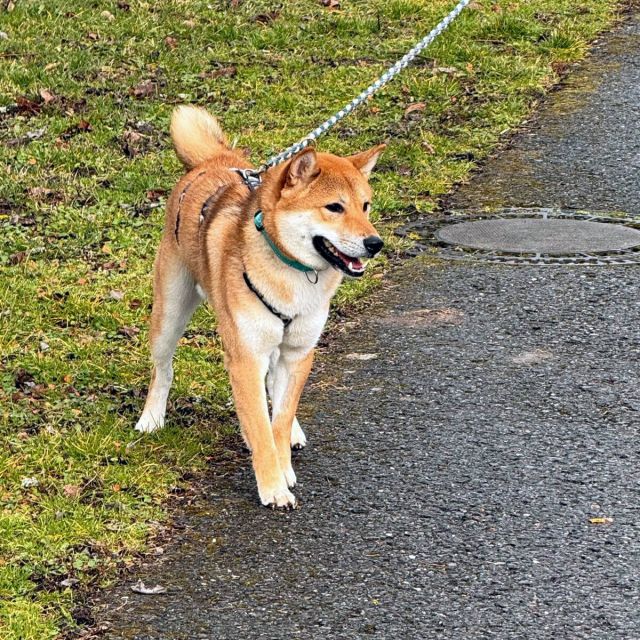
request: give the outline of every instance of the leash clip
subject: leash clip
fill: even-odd
[[[242,180],[247,187],[252,191],[256,189],[260,186],[262,182],[261,175],[261,171],[252,169],[248,169],[232,168],[231,170],[239,174]]]

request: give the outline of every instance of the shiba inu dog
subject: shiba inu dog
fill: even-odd
[[[203,109],[183,105],[172,114],[171,133],[176,153],[187,169],[168,200],[164,233],[156,258],[154,276],[154,298],[150,332],[153,371],[145,407],[135,429],[149,433],[164,425],[167,398],[173,377],[172,360],[178,342],[196,307],[206,298],[215,309],[242,434],[250,451],[261,503],[273,507],[294,508],[296,501],[291,491],[297,480],[291,464],[291,448],[302,448],[307,440],[296,418],[297,406],[312,364],[314,348],[327,319],[331,299],[345,274],[357,278],[365,272],[366,259],[377,255],[384,243],[369,220],[371,193],[368,178],[385,144],[346,158],[305,148],[289,161],[267,170],[255,192],[247,188],[236,169],[251,168],[241,153],[230,148],[216,119]],[[270,417],[267,392],[271,402]]]

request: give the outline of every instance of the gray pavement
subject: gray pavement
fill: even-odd
[[[463,639],[640,639],[640,391],[639,273],[636,267],[512,267],[481,265],[429,265],[417,258],[397,270],[360,318],[337,335],[316,370],[303,401],[301,419],[311,444],[294,458],[301,509],[291,513],[274,513],[259,506],[248,459],[220,470],[214,462],[205,484],[205,497],[179,516],[176,538],[163,555],[146,563],[114,590],[102,595],[95,612],[100,623],[109,625],[104,637],[113,640],[432,638]],[[573,110],[557,109],[566,94],[559,91],[537,117],[538,125],[515,140],[512,150],[490,162],[480,176],[451,199],[458,209],[477,205],[491,189],[491,204],[553,206],[638,212],[637,130],[639,48],[637,19],[614,34],[572,82],[583,76],[596,77],[599,64],[608,70],[589,86]],[[129,586],[138,579],[168,588],[164,595],[144,596],[132,593]],[[610,160],[590,164],[588,147]],[[530,189],[515,174],[540,178]],[[601,131],[596,150],[591,137]]]

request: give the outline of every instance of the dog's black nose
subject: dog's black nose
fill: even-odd
[[[368,252],[370,257],[374,256],[383,248],[384,244],[383,240],[378,236],[369,236],[364,239],[363,243]]]

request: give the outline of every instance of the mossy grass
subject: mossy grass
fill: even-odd
[[[165,518],[168,492],[224,449],[235,424],[211,311],[200,309],[180,347],[167,429],[144,438],[131,429],[142,404],[149,371],[146,327],[151,302],[149,273],[162,225],[162,203],[181,170],[170,148],[166,130],[174,104],[202,103],[219,115],[226,131],[259,162],[301,137],[368,84],[451,9],[454,0],[344,0],[336,11],[315,0],[291,2],[198,0],[147,1],[29,0],[3,3],[0,46],[0,124],[2,171],[0,186],[0,636],[6,640],[45,640],[74,627],[78,593],[111,577],[141,551],[155,524]],[[567,66],[583,57],[591,40],[614,21],[620,3],[604,0],[531,0],[527,2],[475,0],[459,21],[398,79],[320,142],[320,149],[349,154],[386,140],[390,143],[373,180],[376,192],[375,216],[388,240],[389,257],[403,249],[389,231],[411,211],[427,216],[453,184],[463,180],[504,134],[518,125]],[[337,304],[347,305],[377,286],[386,264],[383,259],[369,278],[342,288]]]

